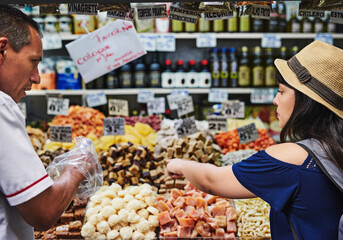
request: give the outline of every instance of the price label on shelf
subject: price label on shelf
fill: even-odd
[[[42,39],[43,50],[61,49],[63,45],[62,44],[62,40],[60,35],[59,34],[47,33],[46,35],[45,33]]]
[[[117,117],[113,118],[104,118],[104,135],[125,135],[125,119],[120,117]]]
[[[207,119],[209,126],[209,130],[214,131],[222,132],[226,132],[228,130],[227,121],[227,117],[225,116],[221,116],[211,115],[213,116],[208,116]]]
[[[165,113],[165,98],[163,97],[159,97],[161,98],[156,98],[153,100],[148,102],[147,105],[147,110],[149,115],[151,115],[155,113],[157,114],[161,113]]]
[[[24,117],[25,118],[27,118],[27,112],[26,103],[24,102],[21,102],[17,103],[17,104],[20,110]]]
[[[330,22],[339,24],[343,24],[343,10],[331,10],[330,17]]]
[[[49,97],[47,103],[47,114],[50,115],[68,115],[68,112],[70,101],[69,99],[61,98],[55,98]]]
[[[261,46],[264,48],[280,48],[282,44],[281,41],[281,36],[278,34],[263,34],[261,42]]]
[[[250,96],[251,103],[256,104],[269,104],[273,103],[273,100],[277,92],[277,89],[269,88],[261,88],[259,89],[256,88],[252,89],[252,92]]]
[[[266,19],[270,19],[270,14],[271,10],[269,6],[256,5],[252,5],[251,8],[251,14],[252,18]]]
[[[62,142],[72,142],[72,127],[70,126],[50,126],[50,139],[51,141]]]
[[[127,100],[113,99],[109,99],[109,105],[108,103],[109,111],[109,115],[130,116],[129,115],[129,111],[128,102]]]
[[[189,97],[186,97],[176,100],[175,103],[177,105],[177,109],[178,117],[185,115],[194,111],[193,101],[191,96],[187,96]]]
[[[315,37],[315,40],[319,40],[327,43],[333,45],[333,35],[330,33],[317,33]]]
[[[175,122],[175,127],[179,138],[182,138],[195,133],[197,132],[197,130],[194,116],[191,117],[183,119],[179,119],[179,120]]]
[[[94,94],[90,94],[86,95],[87,106],[88,105],[90,107],[94,107],[103,105],[107,104],[107,99],[106,95],[102,92]]]
[[[210,91],[208,95],[208,101],[211,102],[224,102],[228,100],[228,96],[229,96],[228,92],[226,90],[214,89],[210,89]]]
[[[240,141],[241,144],[247,143],[253,141],[254,141],[259,138],[258,132],[256,127],[255,123],[253,123],[251,124],[237,128],[238,134]]]
[[[217,45],[217,41],[216,34],[214,33],[198,33],[196,39],[196,47],[199,48],[216,47]]]
[[[157,51],[170,52],[175,52],[176,50],[176,45],[175,36],[172,34],[159,34],[157,37]]]
[[[245,104],[244,102],[236,101],[228,101],[222,103],[222,113],[229,118],[245,118]]]
[[[157,49],[157,36],[155,34],[151,33],[141,33],[139,36],[140,42],[142,43],[143,47],[146,51],[156,51]]]
[[[150,91],[142,90],[141,89],[138,93],[137,100],[138,103],[146,103],[153,100],[155,97],[154,98],[154,93]]]

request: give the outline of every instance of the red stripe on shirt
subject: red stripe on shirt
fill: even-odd
[[[46,175],[36,181],[28,186],[14,193],[9,195],[5,195],[6,198],[9,198],[17,195],[25,191],[35,185],[43,180],[48,177],[48,174],[46,174]]]

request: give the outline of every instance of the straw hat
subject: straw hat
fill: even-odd
[[[314,41],[299,52],[297,54],[287,61],[280,59],[276,59],[274,63],[286,82],[309,97],[325,106],[342,118],[343,118],[343,50],[321,41]]]

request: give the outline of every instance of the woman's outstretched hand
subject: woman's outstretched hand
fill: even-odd
[[[167,162],[167,166],[166,168],[168,175],[174,178],[179,178],[183,176],[182,171],[182,167],[183,163],[187,160],[177,159],[168,159]]]

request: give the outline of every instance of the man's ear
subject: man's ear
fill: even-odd
[[[0,65],[6,57],[7,50],[9,46],[9,43],[8,38],[4,37],[0,37]]]

